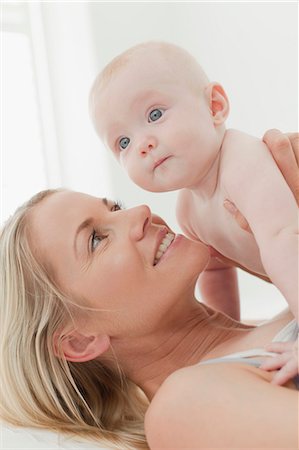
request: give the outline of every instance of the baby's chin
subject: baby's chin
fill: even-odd
[[[147,191],[154,193],[158,193],[169,192],[185,188],[185,184],[180,183],[176,182],[170,182],[166,180],[159,180],[159,182],[155,182],[150,184],[147,184],[143,182],[141,183],[137,183],[135,182],[138,186]]]

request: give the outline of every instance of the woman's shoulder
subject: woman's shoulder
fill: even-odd
[[[165,380],[158,390],[153,399],[148,410],[148,416],[162,408],[164,409],[168,404],[175,403],[179,400],[184,401],[191,390],[193,397],[198,392],[202,393],[209,389],[209,395],[225,382],[226,378],[232,377],[236,380],[241,377],[244,377],[244,372],[256,378],[261,378],[268,381],[272,380],[269,372],[260,373],[261,371],[254,367],[236,362],[233,364],[224,361],[216,364],[195,365],[186,367],[175,371],[169,376]]]
[[[208,417],[213,410],[214,397],[224,380],[223,376],[226,371],[234,373],[238,373],[239,369],[231,364],[216,364],[212,365],[195,365],[180,369],[171,374],[163,383],[160,387],[152,400],[145,417],[145,430],[147,438],[151,448],[176,448],[174,445],[179,443],[182,439],[183,447],[187,448],[184,438],[185,432],[188,436],[188,442],[191,438],[190,430],[201,427],[201,417],[202,405],[205,405],[204,415]],[[206,400],[209,396],[209,406],[206,405]]]
[[[181,369],[170,375],[161,386],[153,399],[146,415],[145,424],[146,435],[151,448],[196,448],[208,446],[230,447],[232,434],[241,447],[244,442],[242,433],[249,434],[251,425],[247,418],[259,411],[263,414],[272,414],[271,408],[280,401],[282,415],[286,410],[289,418],[287,429],[291,436],[296,427],[293,421],[296,415],[298,397],[293,391],[270,384],[271,375],[254,367],[241,364],[220,363],[211,365],[193,366]],[[269,431],[281,420],[279,415],[274,415],[269,424]],[[253,435],[251,444],[254,448],[263,445]],[[265,399],[265,403],[260,408],[260,399],[262,395]],[[234,423],[227,419],[232,416],[236,417]],[[275,436],[278,441],[287,437]]]

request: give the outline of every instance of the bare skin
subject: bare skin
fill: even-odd
[[[272,129],[274,130],[268,130],[263,137],[263,141],[267,146],[288,185],[294,196],[298,206],[299,206],[299,133],[289,133],[283,134],[278,130]],[[240,227],[241,228],[252,233],[248,222],[234,204],[226,200],[224,203],[224,207],[232,214]]]
[[[125,59],[112,70],[113,75],[105,80],[93,96],[93,119],[100,137],[113,153],[133,181],[145,190],[160,192],[180,189],[176,216],[186,236],[205,242],[227,258],[264,278],[269,277],[283,294],[297,318],[297,206],[287,185],[262,140],[236,130],[225,130],[225,123],[229,110],[229,104],[224,89],[217,83],[209,83],[202,70],[183,50],[170,45],[160,45],[144,44],[131,58]],[[217,289],[205,301],[238,318],[238,293],[235,274],[231,266],[212,259],[201,279],[201,290],[205,298],[207,291],[205,284],[211,285],[209,279],[213,277],[215,286],[226,284],[225,294]],[[249,222],[254,234],[244,233],[223,207],[223,203],[228,200],[235,204]],[[285,264],[282,271],[281,260]],[[194,79],[198,82],[195,88]]]
[[[297,203],[299,206],[299,133],[293,133],[283,134],[278,130],[268,130],[262,139],[268,147],[277,165],[285,179],[289,187],[292,192]],[[270,371],[280,369],[272,379],[272,384],[283,385],[289,379],[293,377],[299,372],[298,361],[298,341],[294,343],[286,343],[268,344],[265,348],[269,351],[278,353],[277,357],[266,359],[261,366],[262,369]],[[232,203],[227,201],[223,204],[233,216],[240,227],[246,231],[252,233],[249,224],[245,218]],[[221,260],[225,260],[223,256],[215,251],[215,255]],[[233,261],[226,260],[227,263],[234,265]]]
[[[290,381],[285,387],[272,386],[269,382],[274,374],[242,365],[197,366],[198,361],[256,347],[263,347],[294,316],[289,312],[258,328],[251,328],[240,324],[232,327],[231,319],[207,309],[194,298],[194,288],[198,273],[203,270],[209,259],[209,252],[203,244],[177,236],[155,265],[155,256],[164,235],[171,232],[163,220],[153,215],[145,205],[127,210],[121,210],[113,203],[82,194],[67,191],[57,193],[47,198],[32,211],[30,216],[31,246],[37,258],[54,270],[53,275],[60,288],[67,292],[70,299],[81,302],[88,310],[74,309],[75,328],[67,325],[61,331],[64,337],[61,344],[66,358],[71,361],[84,362],[98,357],[108,364],[117,356],[118,363],[126,375],[141,387],[151,401],[145,423],[150,448],[197,448],[200,441],[203,449],[214,434],[220,436],[224,422],[223,445],[231,448],[232,429],[224,421],[229,414],[235,416],[234,425],[244,431],[245,425],[257,427],[254,418],[262,394],[265,400],[258,409],[265,419],[250,437],[252,448],[261,447],[260,437],[269,425],[273,428],[265,448],[273,448],[273,441],[279,442],[284,439],[288,446],[295,446],[294,430],[295,406],[299,396]],[[226,402],[217,411],[217,422],[213,426],[213,435],[208,430],[203,434],[200,424],[204,420],[212,423],[216,413],[212,406],[219,396],[219,389],[233,395],[234,401]],[[189,424],[183,423],[180,439],[178,435],[178,423],[182,418],[182,411]],[[273,405],[279,402],[281,418],[273,413]],[[209,391],[210,407],[202,390]],[[243,442],[241,432],[236,438],[237,445]],[[241,416],[245,405],[247,421]],[[194,397],[189,402],[191,390]],[[110,283],[113,278],[118,283]]]
[[[180,189],[177,207],[177,219],[184,233],[190,238],[209,244],[212,258],[199,279],[200,292],[205,302],[216,309],[220,309],[235,318],[240,318],[240,309],[236,267],[240,267],[268,281],[272,280],[285,297],[298,321],[298,209],[289,187],[298,192],[298,182],[293,174],[287,183],[277,168],[276,162],[285,169],[293,157],[293,165],[299,158],[291,152],[284,152],[287,157],[281,158],[278,146],[286,147],[286,140],[277,132],[273,139],[273,131],[266,134],[263,141],[236,130],[225,130],[225,123],[229,110],[229,104],[224,89],[217,83],[209,83],[200,66],[180,49],[167,44],[158,46],[150,44],[139,47],[132,57],[110,67],[112,76],[105,79],[100,88],[93,91],[93,118],[98,133],[134,182],[146,190],[157,192]],[[266,143],[273,148],[273,160],[267,150]],[[293,368],[299,364],[293,360]]]

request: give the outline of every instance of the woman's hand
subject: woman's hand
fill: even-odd
[[[291,380],[298,375],[299,371],[298,362],[298,340],[291,342],[274,342],[265,347],[267,351],[278,353],[277,355],[272,357],[266,358],[263,362],[260,367],[261,369],[269,371],[276,370],[280,369],[275,375],[272,380],[272,384],[282,385]]]
[[[275,129],[267,131],[263,137],[263,140],[272,154],[272,156],[290,188],[299,206],[299,133],[287,133],[285,134]],[[251,233],[251,230],[247,221],[232,202],[225,200],[223,205],[233,216],[241,228]]]
[[[263,140],[268,147],[278,167],[282,173],[296,200],[299,206],[299,133],[288,133],[284,134],[274,128],[273,130],[268,130],[263,137]]]

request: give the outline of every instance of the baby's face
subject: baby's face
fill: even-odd
[[[104,143],[112,152],[134,182],[143,189],[154,192],[170,191],[187,187],[195,187],[206,173],[219,145],[208,102],[203,93],[198,95],[184,81],[184,68],[172,72],[162,58],[147,55],[145,59],[139,56],[138,61],[132,61],[127,65],[119,69],[105,87],[98,93],[96,113],[97,130]]]

